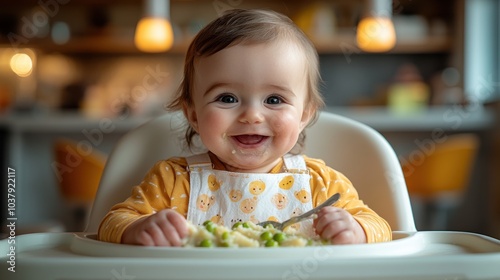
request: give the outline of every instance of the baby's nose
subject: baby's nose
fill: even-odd
[[[243,111],[241,114],[239,121],[243,123],[254,124],[263,122],[264,118],[264,117],[261,111],[255,106],[247,106]]]

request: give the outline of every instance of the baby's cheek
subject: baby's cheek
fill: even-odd
[[[298,123],[297,118],[292,115],[294,114],[288,113],[281,113],[276,117],[271,119],[270,123],[275,133],[288,133],[293,132],[293,131],[298,129]]]

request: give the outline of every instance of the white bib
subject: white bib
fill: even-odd
[[[230,227],[237,222],[251,221],[255,223],[268,220],[272,220],[281,222],[295,216],[312,209],[312,199],[310,185],[310,176],[302,155],[285,155],[284,160],[285,172],[273,174],[265,173],[241,173],[218,170],[213,170],[209,154],[205,153],[186,158],[188,163],[190,174],[190,194],[187,218],[194,224],[201,224],[207,220]],[[309,236],[313,236],[312,219],[291,226],[297,230]]]

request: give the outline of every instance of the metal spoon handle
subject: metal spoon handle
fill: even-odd
[[[292,224],[299,222],[308,218],[312,215],[317,213],[323,208],[327,206],[331,206],[333,204],[340,198],[340,194],[336,193],[330,197],[321,204],[314,208],[300,215],[291,218],[287,220],[282,223],[284,228],[289,225]]]

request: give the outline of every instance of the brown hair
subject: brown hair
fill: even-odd
[[[319,90],[320,79],[318,54],[314,46],[304,33],[296,26],[290,18],[276,12],[263,10],[249,10],[235,9],[227,12],[207,25],[199,32],[191,43],[186,54],[183,79],[175,97],[166,107],[171,110],[184,110],[193,105],[192,92],[195,59],[209,56],[234,45],[244,43],[264,43],[282,39],[297,43],[299,47],[303,49],[308,66],[308,95],[305,107],[315,113],[310,124],[316,120],[318,109],[325,104]],[[300,153],[303,149],[305,134],[303,130],[292,152]],[[196,132],[190,125],[186,132],[187,146],[191,147]]]

